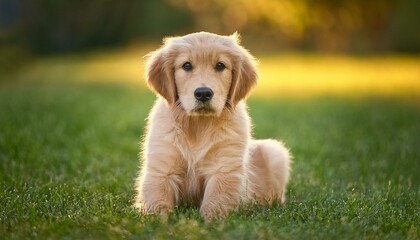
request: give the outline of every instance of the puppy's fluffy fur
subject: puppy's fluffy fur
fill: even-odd
[[[147,131],[143,147],[141,171],[136,181],[136,190],[135,207],[144,213],[159,214],[164,217],[178,204],[192,203],[199,207],[201,215],[207,220],[217,217],[224,217],[239,204],[254,201],[260,204],[270,204],[274,202],[284,202],[290,167],[290,155],[282,143],[274,140],[252,140],[251,135],[251,125],[244,99],[255,85],[258,77],[254,58],[239,43],[239,35],[223,36],[204,32],[184,36],[165,39],[161,48],[149,54],[146,69],[146,79],[149,86],[159,97],[149,115]],[[211,90],[213,94],[209,101],[199,101],[195,95],[196,89],[204,87]]]

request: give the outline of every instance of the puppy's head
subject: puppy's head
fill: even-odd
[[[225,107],[234,108],[238,102],[245,98],[256,83],[258,76],[256,70],[254,58],[244,48],[239,45],[239,37],[236,33],[230,36],[221,36],[204,32],[190,34],[182,37],[166,38],[161,48],[149,54],[146,66],[146,79],[149,86],[153,91],[164,98],[167,102],[169,107],[179,106],[183,108],[188,115],[210,115],[219,116]]]

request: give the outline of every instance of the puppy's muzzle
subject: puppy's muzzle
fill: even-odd
[[[204,87],[199,87],[201,88],[197,88],[194,93],[195,99],[203,103],[208,101],[211,100],[214,94],[213,92],[210,88]]]

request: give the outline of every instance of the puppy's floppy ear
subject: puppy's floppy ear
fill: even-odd
[[[164,98],[167,102],[168,106],[172,107],[175,103],[177,99],[177,91],[175,83],[174,74],[173,58],[166,48],[163,47],[159,49],[146,55],[148,59],[146,63],[146,81],[150,89],[156,93]]]
[[[239,34],[235,33],[231,37],[235,42],[237,50],[235,55],[231,57],[233,57],[233,74],[232,81],[228,97],[230,107],[233,107],[240,101],[245,98],[252,89],[257,83],[258,75],[256,67],[256,62],[253,56],[245,49],[239,45],[240,41]]]

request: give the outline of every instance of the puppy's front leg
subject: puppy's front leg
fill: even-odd
[[[236,206],[239,204],[241,197],[241,192],[243,173],[243,166],[239,166],[235,169],[231,169],[228,171],[222,171],[225,169],[222,169],[212,174],[206,179],[204,196],[202,204],[200,209],[200,213],[207,222],[214,218],[221,217],[221,218],[226,217],[229,212]]]
[[[138,178],[136,206],[142,212],[146,214],[158,214],[162,216],[162,218],[166,219],[169,213],[173,210],[175,205],[180,201],[183,182],[185,177],[183,169],[178,160],[174,159],[169,156],[151,156],[149,155],[143,171]]]
[[[175,202],[174,196],[176,189],[173,189],[171,185],[172,179],[171,181],[170,176],[166,177],[162,176],[151,176],[147,173],[144,180],[141,184],[141,189],[137,198],[138,206],[137,206],[143,213],[148,214],[158,214],[162,216],[162,218],[166,219],[170,211],[174,208]]]

